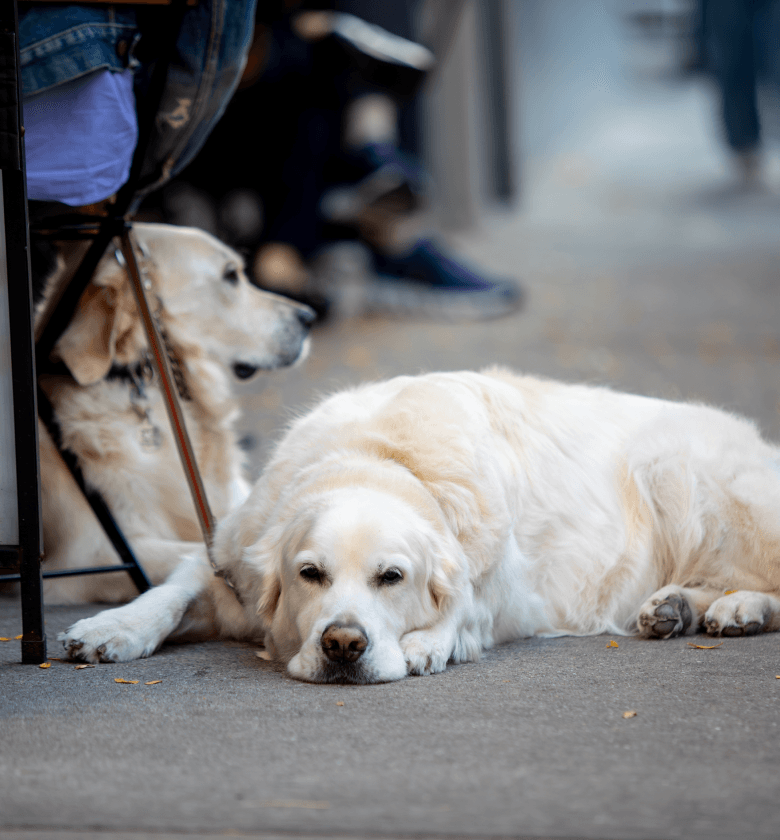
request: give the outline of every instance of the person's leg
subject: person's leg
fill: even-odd
[[[706,35],[708,63],[718,86],[721,98],[721,111],[726,141],[734,154],[746,186],[752,186],[759,176],[760,123],[758,113],[754,26],[756,12],[762,0],[707,0]]]

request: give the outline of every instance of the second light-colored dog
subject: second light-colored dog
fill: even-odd
[[[65,447],[75,454],[88,485],[100,492],[153,583],[161,583],[185,554],[199,547],[202,538],[158,384],[151,372],[145,336],[123,260],[111,248],[102,260],[79,303],[75,316],[55,346],[54,357],[65,363],[61,374],[44,375],[40,382],[52,404]],[[241,504],[250,492],[234,430],[238,412],[229,381],[288,366],[305,356],[313,313],[305,307],[252,286],[244,273],[242,259],[234,251],[202,231],[165,225],[135,224],[133,230],[141,252],[141,268],[148,296],[165,340],[181,397],[181,404],[210,503],[217,518]],[[45,570],[116,564],[119,560],[42,425],[40,429]],[[125,601],[137,594],[126,573],[47,580],[45,594],[47,602]]]

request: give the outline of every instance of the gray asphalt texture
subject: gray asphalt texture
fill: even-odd
[[[700,636],[660,642],[606,636],[517,641],[487,652],[480,663],[452,666],[443,674],[376,686],[317,686],[296,682],[245,644],[219,643],[166,647],[145,662],[80,669],[54,658],[48,670],[19,664],[19,642],[0,642],[0,837],[4,840],[132,840],[242,836],[260,838],[579,838],[645,840],[668,838],[775,838],[780,836],[780,635],[716,641]],[[748,196],[733,192],[710,92],[700,81],[658,79],[658,53],[642,53],[645,74],[594,66],[588,45],[597,42],[620,65],[624,44],[594,5],[556,2],[525,5],[540,12],[520,52],[528,62],[546,44],[568,57],[567,73],[551,60],[545,77],[526,74],[522,100],[536,118],[524,123],[523,203],[509,212],[485,214],[481,226],[452,240],[462,254],[493,272],[521,278],[529,297],[525,311],[494,323],[453,325],[380,317],[337,320],[315,330],[312,355],[304,367],[241,387],[243,431],[255,438],[251,467],[256,473],[283,422],[323,392],[369,378],[434,369],[476,368],[496,361],[524,371],[662,396],[707,400],[756,419],[766,435],[780,441],[780,169],[776,144],[769,147],[766,191]],[[48,607],[49,652],[57,657],[56,633],[100,606]],[[0,597],[0,635],[12,638],[22,631],[17,602]],[[566,100],[598,75],[587,116]],[[567,38],[583,45],[580,63]],[[555,15],[571,23],[563,36]],[[573,124],[559,131],[563,112]]]
[[[488,652],[482,662],[452,667],[440,675],[369,687],[308,685],[290,679],[275,665],[258,659],[249,645],[213,643],[167,648],[146,661],[76,670],[73,663],[54,660],[48,670],[14,663],[9,643],[2,647],[2,811],[4,824],[41,828],[220,833],[223,829],[354,837],[438,836],[665,837],[777,837],[778,638],[727,639],[720,648],[697,650],[687,643],[717,644],[703,637],[656,642],[604,637],[519,641]],[[47,615],[50,633],[95,608],[53,606]],[[5,636],[19,628],[7,608],[0,627]],[[116,684],[117,676],[138,684]]]

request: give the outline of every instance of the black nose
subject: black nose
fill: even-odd
[[[233,365],[233,370],[236,377],[243,380],[251,378],[255,374],[258,369],[257,367],[244,363],[238,362]]]
[[[316,320],[316,314],[314,310],[307,306],[300,304],[296,309],[296,315],[300,323],[305,327],[309,327]]]
[[[321,643],[323,651],[329,660],[338,663],[355,662],[360,658],[368,646],[368,638],[363,629],[355,625],[344,625],[337,623],[333,623],[322,632]]]

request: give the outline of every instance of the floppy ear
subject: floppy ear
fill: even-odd
[[[252,600],[257,602],[256,613],[266,626],[271,624],[281,595],[281,561],[278,535],[266,533],[257,543],[242,550],[239,577],[249,584],[248,591]]]
[[[442,568],[444,564],[436,562],[429,580],[429,590],[434,605],[439,612],[446,612],[456,591],[451,580],[448,576],[446,568]]]
[[[262,569],[263,576],[257,613],[267,625],[271,623],[281,596],[283,565],[286,559],[295,555],[301,542],[311,526],[313,511],[308,510],[297,516],[288,525],[276,524],[269,529],[252,552],[253,556],[253,565]]]
[[[281,594],[281,580],[277,570],[269,570],[269,572],[264,576],[260,599],[258,603],[257,614],[262,620],[266,626],[271,625]]]
[[[55,348],[55,353],[65,364],[79,385],[89,385],[99,381],[108,373],[114,360],[116,348],[117,293],[113,288],[90,284],[82,295],[72,321],[60,338]]]
[[[439,612],[447,612],[454,598],[461,588],[460,579],[463,575],[466,563],[462,547],[453,537],[442,542],[438,541],[431,547],[430,558],[430,569],[428,583],[429,591],[434,605]]]

